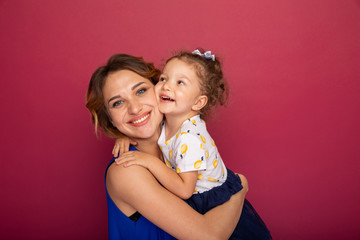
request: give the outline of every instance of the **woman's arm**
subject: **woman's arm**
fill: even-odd
[[[247,182],[244,180],[244,189],[238,193],[232,196],[230,200],[208,212],[204,215],[199,214],[182,200],[171,193],[161,186],[159,184],[151,173],[146,169],[140,166],[134,166],[130,168],[126,168],[120,165],[112,164],[108,170],[106,183],[109,194],[115,203],[119,208],[124,209],[124,206],[139,212],[146,218],[170,234],[179,239],[227,239],[232,233],[238,221],[240,216],[247,187]]]

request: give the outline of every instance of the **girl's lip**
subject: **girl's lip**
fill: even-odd
[[[160,101],[163,102],[174,102],[175,100],[167,95],[165,94],[160,94],[159,97]]]
[[[150,119],[151,115],[151,112],[146,112],[148,113],[145,113],[133,118],[129,121],[127,122],[133,126],[138,127],[142,126],[148,123]]]

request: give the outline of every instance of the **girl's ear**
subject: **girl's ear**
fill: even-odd
[[[195,102],[196,103],[192,106],[192,110],[195,111],[199,111],[207,104],[208,98],[206,95],[202,95],[200,96],[199,96]]]

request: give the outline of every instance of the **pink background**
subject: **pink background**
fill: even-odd
[[[0,64],[1,76],[0,99],[1,104],[0,171],[0,239],[103,239],[107,237],[107,212],[103,178],[106,165],[110,159],[113,141],[103,137],[96,139],[85,103],[85,95],[90,76],[97,66],[104,64],[110,55],[121,52],[141,56],[159,66],[175,50],[183,48],[192,50],[199,46],[212,51],[224,59],[224,70],[231,88],[231,96],[228,106],[219,110],[207,124],[229,168],[247,175],[250,185],[248,197],[269,227],[275,239],[360,239],[360,160],[359,146],[360,140],[360,0],[313,0],[291,1],[287,0],[221,1],[134,1],[72,0],[60,1],[38,0],[0,0]]]

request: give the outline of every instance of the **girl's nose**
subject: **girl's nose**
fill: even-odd
[[[171,90],[171,86],[170,81],[166,81],[166,83],[165,81],[162,87],[164,90]]]

